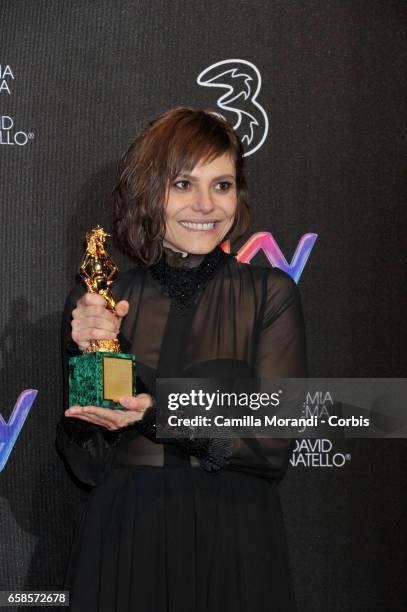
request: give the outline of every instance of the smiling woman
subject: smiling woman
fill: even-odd
[[[243,149],[239,138],[229,123],[210,112],[198,111],[181,107],[167,112],[151,122],[134,141],[122,159],[119,168],[119,178],[114,191],[115,215],[115,233],[118,245],[137,263],[149,265],[159,260],[163,246],[170,245],[183,252],[205,254],[226,239],[235,240],[247,229],[250,217],[246,182],[243,170]],[[196,227],[204,223],[211,224],[209,228]]]
[[[228,154],[224,154],[209,162],[199,162],[190,174],[180,174],[170,187],[167,194],[166,215],[166,230],[164,238],[164,245],[183,252],[196,253],[207,253],[221,243],[233,224],[237,206],[237,193],[236,188],[235,165],[232,157]]]
[[[181,107],[168,111],[149,124],[131,145],[121,161],[114,193],[114,234],[117,245],[137,264],[113,283],[112,292],[117,302],[116,313],[108,312],[97,295],[88,295],[80,284],[68,296],[64,310],[62,332],[65,384],[67,389],[68,357],[85,349],[91,339],[119,337],[122,351],[136,355],[137,397],[122,397],[124,411],[94,406],[66,408],[58,426],[57,445],[75,477],[93,487],[77,529],[69,559],[64,588],[70,591],[72,612],[164,612],[247,612],[292,611],[296,608],[277,484],[285,474],[293,445],[291,440],[270,438],[196,439],[191,435],[170,439],[156,435],[156,410],[169,407],[156,405],[156,379],[160,378],[257,378],[302,377],[307,375],[304,328],[299,291],[291,277],[280,269],[243,264],[221,248],[222,241],[235,239],[248,227],[249,215],[242,146],[233,128],[212,112]]]

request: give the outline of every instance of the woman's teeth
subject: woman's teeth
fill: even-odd
[[[181,225],[189,229],[196,230],[209,230],[214,228],[215,226],[215,222],[209,223],[204,223],[184,222],[180,222]]]

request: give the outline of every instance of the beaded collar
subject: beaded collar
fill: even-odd
[[[224,252],[220,246],[216,246],[213,250],[204,255],[190,254],[183,258],[181,253],[177,253],[166,247],[163,247],[163,254],[160,260],[156,263],[148,268],[151,275],[161,286],[164,293],[169,296],[172,304],[179,310],[186,310],[192,305],[196,296],[208,283],[222,265],[233,256]]]

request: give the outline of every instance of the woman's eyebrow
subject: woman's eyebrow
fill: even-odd
[[[235,180],[236,176],[229,174],[225,174],[223,175],[217,176],[212,179],[213,180],[219,180],[230,179]],[[191,181],[195,181],[198,179],[192,175],[184,173],[181,173],[176,176],[180,178],[185,178],[191,180]]]

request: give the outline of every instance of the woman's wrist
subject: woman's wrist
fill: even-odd
[[[174,437],[172,429],[170,437],[157,438],[157,399],[152,395],[152,404],[145,412],[142,419],[135,424],[138,431],[151,440],[157,443],[161,442],[175,445],[186,453],[196,457],[199,461],[202,468],[209,472],[217,471],[229,463],[233,453],[234,447],[234,443],[233,439],[227,438],[206,438],[196,437],[195,431],[189,427],[180,432],[180,437]]]

